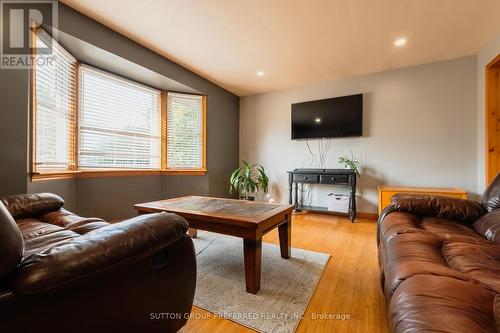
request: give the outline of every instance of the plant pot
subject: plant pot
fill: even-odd
[[[255,197],[250,196],[248,197],[240,197],[241,200],[251,201],[255,201]]]

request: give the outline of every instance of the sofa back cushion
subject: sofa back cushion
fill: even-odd
[[[486,211],[490,212],[496,209],[500,208],[500,172],[491,183],[486,190],[483,195],[481,202],[482,206],[484,207]]]
[[[0,279],[10,274],[19,264],[22,258],[24,250],[24,243],[22,235],[15,221],[2,202],[0,202]]]
[[[484,215],[480,218],[474,222],[473,226],[476,232],[480,234],[487,239],[500,245],[500,208],[493,211]]]
[[[397,211],[410,213],[422,217],[433,217],[459,221],[466,223],[472,223],[484,214],[486,212],[479,203],[474,201],[458,198],[448,197],[436,195],[399,193],[392,196],[391,198],[391,202],[393,206]]]
[[[1,199],[1,200],[14,219],[20,219],[34,217],[50,212],[58,210],[64,205],[64,200],[60,197],[51,193],[39,193],[35,194],[25,194],[8,196]]]

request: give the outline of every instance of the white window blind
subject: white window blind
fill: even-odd
[[[34,71],[34,136],[35,140],[34,147],[34,172],[52,172],[71,170],[74,165],[73,151],[74,147],[74,129],[76,98],[76,83],[77,63],[75,59],[55,41],[43,30],[37,30],[36,37],[37,48],[52,44],[54,61],[48,61],[42,65],[36,65]],[[40,58],[45,55],[35,55]]]
[[[205,166],[203,164],[204,134],[204,121],[203,96],[174,93],[168,93],[167,102],[167,169],[201,169]]]
[[[160,91],[130,81],[88,66],[80,66],[80,85],[79,152],[78,156],[80,168],[147,169],[160,169],[161,165],[160,160],[161,153],[160,136]]]

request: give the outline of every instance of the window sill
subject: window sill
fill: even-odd
[[[72,171],[68,171],[48,173],[33,173],[30,180],[34,181],[53,180],[60,179],[83,178],[115,177],[150,176],[156,175],[171,176],[177,175],[194,176],[204,176],[208,172],[205,170],[192,170],[188,169],[184,170],[177,169],[173,170],[137,170],[92,170]]]

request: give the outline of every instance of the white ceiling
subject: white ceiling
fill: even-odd
[[[241,96],[345,77],[449,59],[474,54],[500,31],[500,0],[141,0],[63,0],[63,2],[145,46]],[[392,44],[397,37],[407,37],[408,43],[402,48],[397,48]],[[261,78],[255,74],[259,69],[266,73]]]

